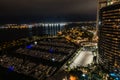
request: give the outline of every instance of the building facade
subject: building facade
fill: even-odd
[[[104,7],[116,4],[119,4],[120,2],[120,0],[98,0],[99,5],[99,9],[103,8]]]
[[[120,4],[119,0],[112,0],[110,1],[114,1],[115,2],[111,2],[108,0],[107,2],[106,0],[105,6],[100,8],[99,11],[99,24],[98,33],[99,39],[98,46],[99,54],[100,62],[104,64],[106,66],[104,66],[105,68],[110,70],[114,68],[115,67],[119,67],[120,69]],[[113,4],[110,4],[111,3]]]

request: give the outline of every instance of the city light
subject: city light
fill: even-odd
[[[24,23],[24,20],[18,23],[11,24],[13,23],[7,24],[0,24],[1,39],[0,40],[0,54],[1,52],[0,59],[0,78],[1,80],[1,76],[12,76],[18,78],[23,79],[24,78],[27,80],[31,79],[32,80],[56,80],[60,78],[64,80],[112,80],[120,80],[120,69],[119,71],[120,65],[120,0],[96,0],[99,2],[98,3],[95,8],[92,4],[92,7],[80,7],[85,9],[84,10],[79,12],[85,13],[84,15],[90,14],[90,18],[88,16],[83,19],[83,15],[78,15],[74,16],[74,11],[72,7],[72,11],[67,10],[67,12],[72,12],[72,14],[68,15],[63,11],[66,11],[64,8],[63,10],[59,10],[61,5],[59,5],[54,8],[53,2],[49,3],[52,5],[47,4],[47,5],[42,4],[42,6],[45,6],[45,10],[48,10],[48,15],[47,14],[41,15],[46,12],[41,10],[37,10],[43,8],[43,7],[39,8],[38,5],[39,4],[41,0],[39,0],[36,9],[32,10],[33,7],[27,10],[22,10],[25,11],[32,11],[31,16],[30,18],[27,17],[27,14],[25,18],[29,19],[33,17],[32,16],[36,16],[38,17],[32,19],[30,23],[26,21]],[[97,18],[96,15],[92,16],[91,14],[92,11],[96,11],[91,9],[93,6],[97,11]],[[53,11],[58,8],[59,8],[57,13],[61,14],[61,11],[65,13],[61,15],[58,15]],[[55,14],[53,17],[49,18],[50,15],[49,12],[50,11]],[[49,9],[47,7],[47,6],[51,6],[55,9]],[[94,21],[86,20],[87,18],[91,19],[94,18]],[[90,13],[86,13],[83,11],[88,10]],[[33,10],[36,10],[41,11],[34,15],[37,12]],[[16,17],[14,20],[17,22],[17,16],[13,16]],[[66,18],[62,21],[61,16]],[[47,0],[43,1],[41,2],[45,4]],[[35,1],[34,4],[30,5],[29,7],[33,5],[35,6]],[[70,4],[67,8],[70,6],[75,6]],[[75,21],[71,19],[75,17]],[[18,10],[20,9],[17,10],[17,6],[15,10],[20,11]],[[38,22],[33,21],[36,19],[37,21]],[[12,9],[11,13],[14,11]],[[94,0],[94,4],[96,3]],[[55,5],[57,5],[56,3],[55,1]],[[17,15],[15,11],[14,13]],[[65,6],[66,4],[63,3]],[[86,6],[88,5],[83,5]],[[41,17],[38,16],[40,15]],[[78,19],[81,18],[80,20]],[[13,79],[8,79],[11,80]]]
[[[45,26],[47,27],[49,24],[46,23]]]
[[[37,41],[35,41],[34,44],[37,45]]]
[[[60,26],[65,26],[67,24],[65,23],[60,23]]]
[[[84,74],[81,75],[84,77],[86,77],[86,75]]]
[[[55,61],[55,58],[52,58],[52,61]]]

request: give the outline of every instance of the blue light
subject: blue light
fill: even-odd
[[[114,73],[110,73],[110,76],[115,77],[116,77],[116,74]]]
[[[50,53],[53,53],[54,51],[51,47],[49,50]]]
[[[8,73],[14,71],[14,67],[13,66],[9,66],[8,69],[7,73],[8,71]]]
[[[120,80],[120,79],[119,75],[114,73],[110,73],[109,75],[115,79],[113,80]]]
[[[115,78],[115,80],[119,80],[119,78]]]
[[[28,49],[31,49],[33,45],[32,44],[25,47]]]

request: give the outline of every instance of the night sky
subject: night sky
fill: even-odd
[[[0,0],[0,23],[9,23],[26,22],[37,22],[44,21],[42,22],[49,21],[80,21],[84,21],[95,20],[96,18],[96,14],[97,0]]]

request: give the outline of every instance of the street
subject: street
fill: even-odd
[[[75,56],[72,63],[70,64],[70,68],[73,68],[77,66],[86,66],[91,63],[92,63],[93,59],[93,56],[91,51],[80,51],[79,50],[78,55]]]

